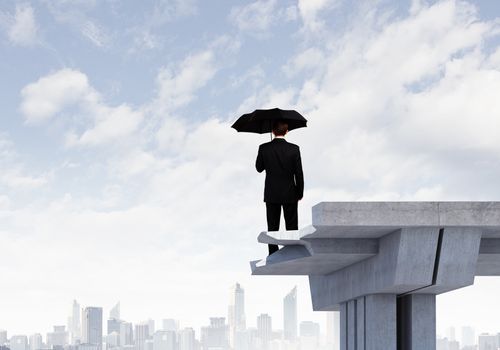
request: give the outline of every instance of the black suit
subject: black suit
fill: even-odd
[[[256,161],[256,168],[258,172],[266,171],[265,187],[264,192],[264,201],[266,202],[268,231],[275,231],[279,230],[281,207],[283,207],[286,227],[287,230],[298,230],[297,201],[303,198],[304,183],[300,152],[299,146],[289,143],[284,138],[275,138],[270,142],[260,145]],[[270,253],[277,250],[277,246],[270,246]]]

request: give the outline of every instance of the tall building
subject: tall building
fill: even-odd
[[[146,350],[145,348],[146,340],[150,339],[149,333],[150,334],[148,322],[141,322],[143,323],[136,324],[135,327],[135,333],[134,331],[136,350]]]
[[[34,334],[29,337],[29,349],[32,350],[38,350],[42,349],[43,345],[42,335],[38,333]]]
[[[257,317],[257,337],[259,338],[260,342],[260,348],[263,349],[269,349],[269,344],[272,338],[272,321],[271,317],[267,314],[262,314]]]
[[[299,326],[300,332],[300,349],[314,349],[318,348],[319,344],[320,332],[320,328],[319,324],[311,321],[302,321]]]
[[[478,336],[478,350],[497,350],[498,348],[498,336],[496,335],[482,334]]]
[[[15,335],[10,338],[10,344],[9,346],[10,350],[29,350],[28,345],[28,340],[27,336],[23,335]]]
[[[55,348],[56,347],[63,347],[67,345],[68,345],[68,337],[69,339],[68,333],[65,326],[56,326],[52,327],[54,328],[53,332],[51,332],[47,333],[47,346],[51,349]]]
[[[7,339],[8,339],[7,335],[7,331],[5,330],[1,330],[0,328],[0,346],[5,345],[3,344],[7,343]]]
[[[112,319],[120,320],[121,319],[120,306],[120,302],[118,302],[110,311],[109,318]]]
[[[451,326],[452,327],[448,327],[446,331],[446,336],[448,339],[448,341],[455,341],[456,339],[455,327]]]
[[[193,328],[185,328],[179,331],[178,342],[178,350],[194,350],[196,349],[196,345],[195,332]]]
[[[244,295],[244,290],[238,282],[230,289],[230,297],[228,311],[229,335],[229,340],[230,346],[234,349],[238,350],[237,343],[241,343],[236,339],[246,328],[245,314]]]
[[[101,307],[87,307],[83,310],[82,317],[82,343],[96,345],[100,348],[102,346],[103,334],[102,327],[103,329],[103,311]]]
[[[148,324],[149,336],[151,338],[155,332],[155,321],[152,319],[148,319],[147,324]]]
[[[80,342],[81,338],[81,325],[80,304],[74,299],[72,307],[71,314],[68,320],[68,326],[69,340],[70,344],[74,345]]]
[[[454,340],[452,341],[448,341],[448,350],[460,350],[460,345],[458,341]]]
[[[106,335],[105,339],[106,345],[106,349],[116,348],[120,346],[120,336],[118,332],[113,331],[113,332],[110,333]]]
[[[228,348],[228,328],[225,322],[225,317],[211,317],[210,320],[210,326],[201,328],[201,336],[202,350],[208,350],[213,348],[217,348],[220,350]]]
[[[327,312],[326,333],[326,338],[328,346],[332,346],[332,350],[340,350],[340,341],[339,343],[340,335],[340,312]]]
[[[475,329],[469,326],[463,326],[461,330],[461,346],[464,347],[470,347],[475,346]]]
[[[162,330],[169,331],[173,331],[177,332],[179,328],[179,323],[177,320],[173,319],[163,319],[162,322]]]
[[[283,300],[283,318],[284,324],[283,328],[284,332],[284,340],[295,341],[297,337],[297,287],[295,286],[285,297]]]
[[[108,335],[114,332],[118,334],[120,334],[120,326],[123,321],[122,321],[118,319],[112,318],[107,320],[107,333]]]
[[[173,331],[158,331],[154,333],[153,338],[153,350],[176,350],[177,341],[176,337],[176,333]]]
[[[127,346],[131,346],[134,344],[133,327],[132,323],[128,322],[122,322],[120,325],[120,333],[119,331],[120,337],[119,343],[122,348],[123,348]]]

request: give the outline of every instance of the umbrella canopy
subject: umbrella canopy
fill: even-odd
[[[239,132],[248,132],[261,134],[271,132],[272,130],[273,122],[279,120],[286,122],[288,125],[288,130],[291,130],[307,126],[307,121],[301,114],[294,110],[284,110],[277,108],[271,109],[256,109],[254,112],[243,115],[231,126]]]

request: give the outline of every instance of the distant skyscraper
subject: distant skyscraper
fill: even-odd
[[[271,317],[267,314],[262,314],[257,317],[257,335],[260,340],[261,344],[260,348],[263,349],[267,349],[269,348],[269,344],[272,338],[272,321]]]
[[[311,321],[302,321],[299,326],[300,332],[300,349],[314,349],[318,348],[320,335],[320,328],[319,324]]]
[[[120,333],[119,331],[120,337],[120,346],[123,348],[127,346],[132,346],[134,343],[133,331],[133,327],[132,323],[128,322],[122,322],[120,325]]]
[[[120,302],[118,302],[110,311],[109,318],[112,319],[120,320],[121,319],[120,308]]]
[[[82,314],[82,341],[83,343],[96,345],[100,348],[102,346],[103,334],[103,317],[103,311],[101,307],[86,307]]]
[[[210,326],[202,328],[201,338],[202,348],[203,350],[207,350],[213,348],[224,349],[228,349],[228,328],[225,322],[225,317],[211,317],[210,320]]]
[[[173,331],[177,332],[179,328],[179,324],[177,320],[173,319],[163,319],[162,322],[162,330],[169,331]]]
[[[145,347],[146,340],[150,338],[149,334],[150,334],[148,322],[144,322],[135,325],[135,338],[136,350],[146,350]]]
[[[152,319],[150,319],[147,321],[149,333],[149,337],[151,338],[155,332],[155,321]]]
[[[304,321],[300,323],[300,336],[304,336],[311,337],[311,336],[319,338],[320,334],[320,328],[319,324],[311,321]]]
[[[7,335],[7,331],[5,330],[0,330],[0,346],[5,344],[6,343],[8,338]]]
[[[54,328],[53,332],[51,332],[47,333],[47,345],[49,348],[62,347],[68,345],[68,340],[69,336],[65,326],[54,326]]]
[[[179,335],[178,340],[179,350],[195,350],[196,346],[195,332],[193,328],[185,328],[180,331],[179,330]]]
[[[42,339],[42,335],[38,333],[34,334],[29,337],[29,349],[32,350],[38,350],[42,349],[43,342]]]
[[[461,328],[461,346],[464,347],[470,347],[475,345],[475,332],[474,328],[467,326]]]
[[[283,306],[284,314],[283,312],[284,330],[284,339],[287,340],[292,341],[296,340],[297,336],[297,287],[294,287],[285,297],[283,301]]]
[[[454,341],[456,340],[455,327],[451,326],[453,327],[448,327],[446,334],[446,336],[448,339],[448,341]]]
[[[106,349],[108,349],[115,348],[120,346],[120,336],[118,332],[112,331],[114,332],[109,333],[105,338],[106,345]]]
[[[454,340],[452,341],[448,341],[448,350],[460,350],[460,346],[458,341]]]
[[[333,350],[340,350],[340,344],[339,340],[340,334],[340,312],[327,312],[326,332],[327,342],[328,345],[333,347]]]
[[[68,324],[69,340],[70,344],[76,344],[80,342],[81,338],[81,325],[80,304],[74,299],[72,307],[71,314],[68,320]]]
[[[9,346],[10,350],[28,350],[28,340],[27,336],[23,335],[15,335],[10,338],[10,344]]]
[[[478,336],[478,350],[497,350],[498,348],[498,336],[496,335],[482,334]]]
[[[145,350],[154,350],[154,344],[153,339],[149,338],[151,339],[146,339],[144,347]]]
[[[245,314],[244,295],[244,290],[238,282],[230,289],[230,297],[228,311],[229,335],[229,341],[231,347],[237,350],[235,346],[238,342],[236,339],[237,335],[242,333],[246,328]]]
[[[436,341],[436,350],[449,350],[449,343],[447,338],[437,338]]]
[[[176,338],[176,333],[173,331],[158,331],[154,333],[153,338],[153,350],[176,350],[177,339]]]
[[[114,332],[118,334],[120,334],[120,326],[123,321],[122,321],[118,319],[112,318],[107,321],[107,333],[108,335]]]

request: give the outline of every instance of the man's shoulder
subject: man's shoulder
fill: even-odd
[[[288,147],[291,149],[299,150],[299,146],[293,143],[287,142]]]
[[[266,148],[270,146],[272,142],[272,141],[264,143],[260,145],[259,144],[259,148]]]

